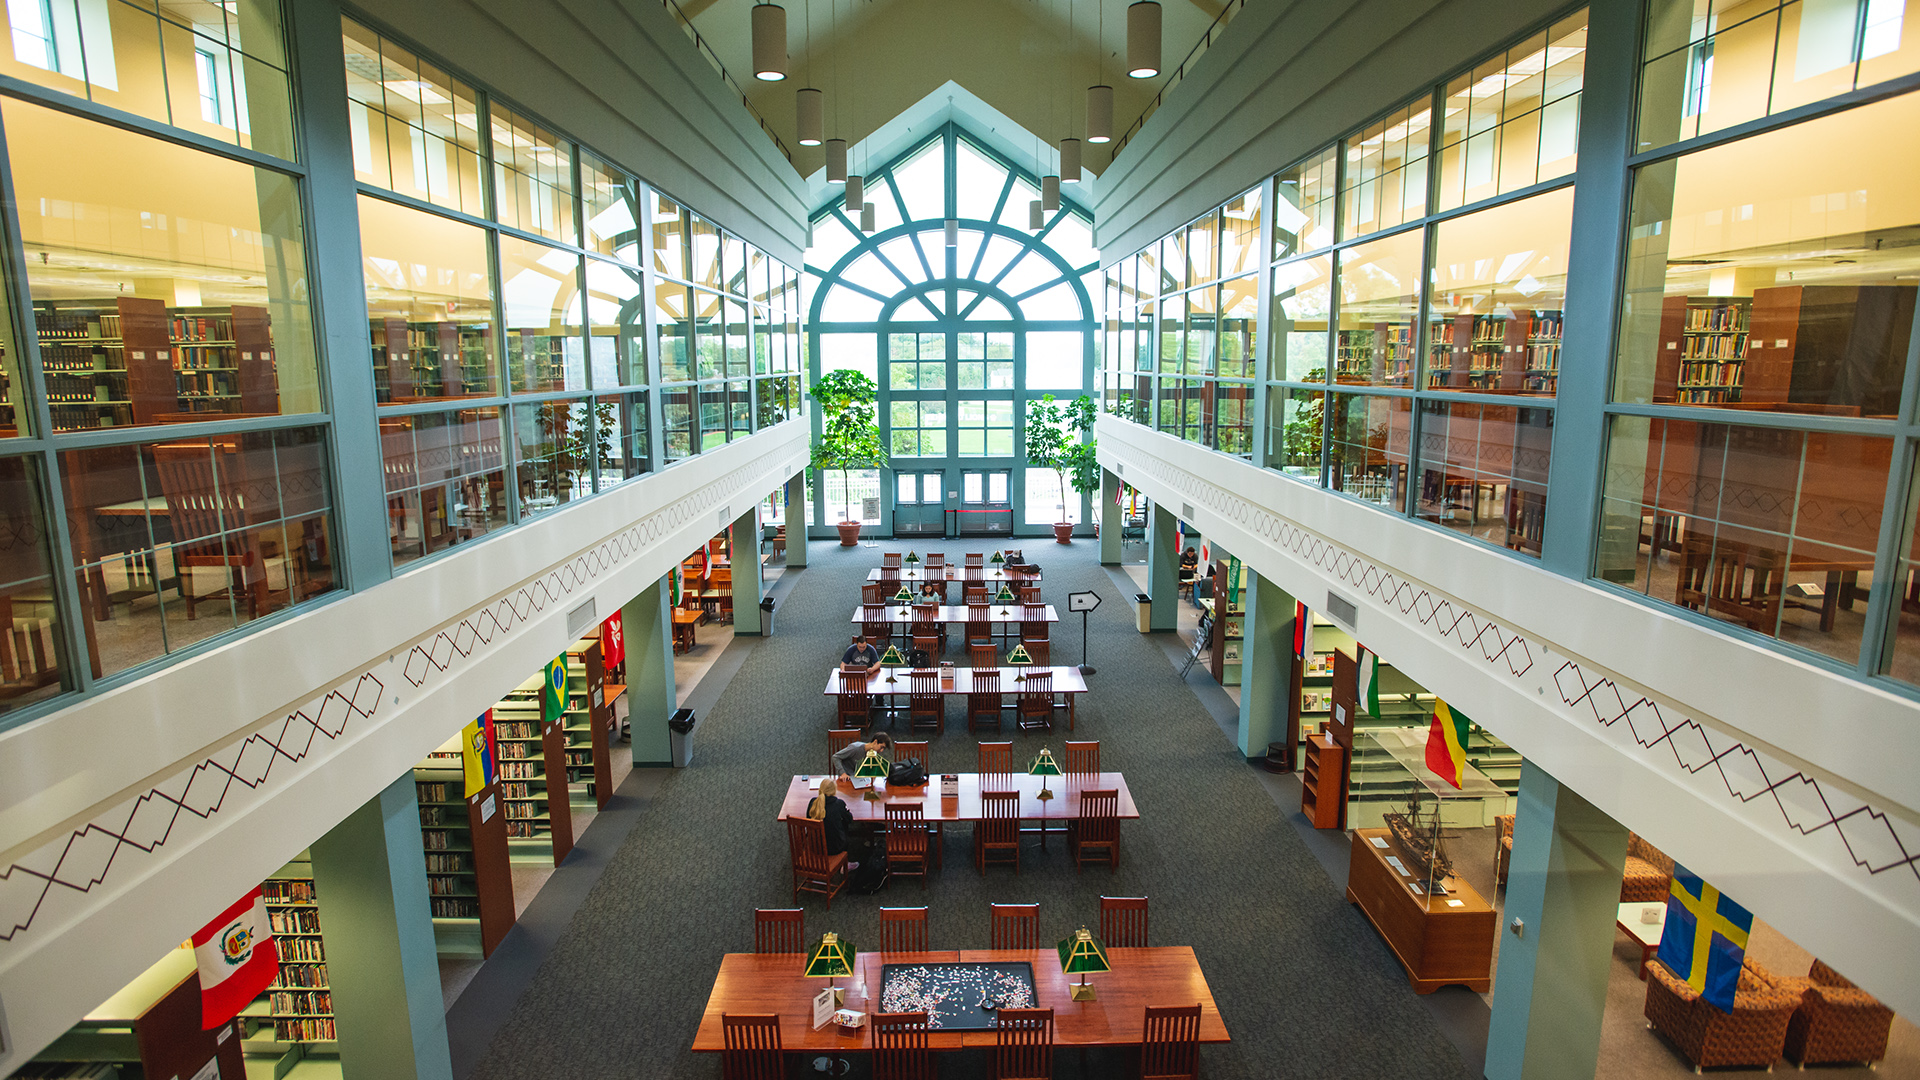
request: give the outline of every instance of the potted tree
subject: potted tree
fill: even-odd
[[[807,392],[821,409],[822,432],[812,451],[811,466],[821,472],[838,471],[842,474],[843,492],[848,490],[848,472],[853,469],[883,467],[888,463],[877,420],[877,386],[871,378],[860,372],[848,369],[839,369],[825,373]],[[861,522],[856,518],[836,523],[842,546],[857,546]]]
[[[1062,516],[1066,516],[1067,490],[1082,494],[1095,490],[1099,483],[1095,441],[1091,438],[1096,414],[1091,396],[1083,395],[1070,402],[1057,403],[1051,394],[1030,403],[1025,425],[1025,448],[1029,466],[1054,470],[1059,482]],[[1053,525],[1056,541],[1062,544],[1070,543],[1073,526],[1072,522],[1060,521]]]

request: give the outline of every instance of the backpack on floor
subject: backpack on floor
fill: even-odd
[[[883,849],[876,845],[867,858],[852,875],[848,883],[848,889],[856,894],[869,895],[877,893],[885,887],[887,879],[887,860]]]

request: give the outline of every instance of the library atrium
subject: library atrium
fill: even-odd
[[[0,1079],[14,1080],[547,1080],[554,1077],[1130,1077],[1631,1080],[1787,1069],[1920,1079],[1920,0],[60,0],[5,0],[0,56],[0,918]]]

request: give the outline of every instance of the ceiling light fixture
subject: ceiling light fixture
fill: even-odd
[[[845,208],[850,212],[860,211],[865,204],[864,195],[864,175],[855,174],[847,177],[845,183]]]
[[[1061,139],[1059,146],[1060,162],[1060,181],[1066,183],[1076,183],[1080,181],[1082,169],[1081,151],[1081,140],[1074,138]]]
[[[860,216],[861,232],[869,234],[875,231],[875,205],[869,201],[862,206]]]
[[[803,146],[820,146],[823,140],[824,96],[822,90],[808,87],[796,92],[796,127],[798,143]]]
[[[1113,87],[1105,85],[1094,85],[1086,90],[1087,141],[1096,144],[1105,144],[1111,142],[1113,123]]]
[[[1045,213],[1042,200],[1030,200],[1029,223],[1029,229],[1036,232],[1042,229],[1045,223]]]
[[[784,8],[769,2],[752,7],[751,17],[752,57],[754,74],[757,79],[770,82],[781,81],[787,77],[788,62],[787,47],[787,22]]]
[[[1162,50],[1162,6],[1154,0],[1139,0],[1128,7],[1127,43],[1128,76],[1137,79],[1152,78],[1160,73]]]
[[[825,143],[825,165],[827,182],[837,184],[847,183],[847,142],[843,139],[827,139]]]
[[[1041,197],[1041,205],[1045,211],[1051,212],[1059,210],[1059,199],[1061,178],[1055,174],[1042,177]]]

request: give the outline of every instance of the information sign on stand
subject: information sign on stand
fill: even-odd
[[[1067,606],[1069,612],[1080,612],[1083,617],[1083,658],[1079,670],[1083,676],[1095,674],[1095,670],[1087,662],[1087,615],[1099,606],[1101,599],[1097,592],[1089,591],[1068,593]]]

